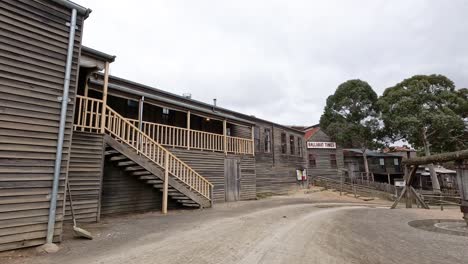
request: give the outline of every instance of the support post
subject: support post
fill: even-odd
[[[162,214],[167,214],[168,195],[168,187],[169,169],[169,153],[167,150],[165,153],[165,164],[164,177],[163,190],[162,209]]]
[[[190,150],[190,145],[191,131],[190,129],[191,125],[190,120],[191,122],[191,113],[189,110],[187,113],[187,134],[186,139],[187,149]]]
[[[142,96],[139,101],[139,105],[138,120],[138,129],[141,130],[142,130],[143,115],[144,103],[144,96]]]
[[[101,119],[101,133],[104,134],[105,132],[106,112],[107,96],[108,90],[109,70],[109,62],[106,62],[105,65],[105,70],[103,88],[102,106]]]
[[[461,202],[460,209],[463,214],[463,218],[466,222],[466,223],[468,227],[468,160],[463,160],[458,162],[457,163],[457,183],[459,191],[461,198]]]
[[[143,114],[144,100],[144,96],[142,96],[139,101],[138,121],[138,126],[137,126],[140,131],[144,131],[142,130],[143,126],[142,122],[143,120]],[[143,139],[142,138],[139,132],[137,135],[138,145],[137,149],[142,148]]]
[[[251,134],[252,144],[252,155],[255,156],[255,126],[252,126],[251,129],[251,133],[252,135]]]
[[[86,77],[84,91],[84,97],[88,97],[88,92],[89,88],[88,81],[88,77]]]
[[[224,145],[224,152],[226,156],[227,154],[227,121],[225,120],[223,120],[223,129]]]

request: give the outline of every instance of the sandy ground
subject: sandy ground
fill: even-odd
[[[458,208],[453,208],[444,210],[402,209],[389,210],[389,202],[378,200],[365,202],[361,200],[327,191],[308,193],[303,191],[287,196],[280,196],[254,201],[220,204],[211,209],[184,211],[174,211],[165,216],[155,212],[103,218],[102,223],[83,225],[97,237],[91,241],[71,238],[69,232],[58,253],[46,255],[36,253],[34,249],[18,250],[0,253],[0,263],[60,263],[83,264],[106,263],[306,263],[465,263],[468,259],[468,237],[449,235],[420,230],[409,226],[408,221],[420,219],[462,219]]]

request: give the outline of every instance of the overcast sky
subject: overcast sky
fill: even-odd
[[[83,44],[118,57],[111,67],[111,74],[178,94],[191,93],[194,99],[211,103],[213,98],[218,98],[218,105],[286,125],[310,125],[318,122],[327,98],[339,84],[349,79],[359,78],[368,82],[379,95],[388,87],[415,74],[441,73],[452,79],[458,88],[468,87],[468,1],[458,0],[443,1],[403,0],[331,1],[291,0],[277,1],[269,0],[203,1],[155,0],[151,1],[99,0],[74,0],[78,3],[93,10],[85,23]]]

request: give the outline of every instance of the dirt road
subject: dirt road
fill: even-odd
[[[220,205],[212,209],[191,211],[173,212],[166,216],[155,213],[105,218],[102,223],[85,226],[98,237],[92,241],[68,239],[61,246],[61,251],[51,255],[35,256],[32,250],[0,255],[0,263],[62,263],[81,264],[104,263],[302,263],[463,263],[468,259],[468,237],[455,236],[435,233],[421,230],[408,226],[407,222],[416,219],[439,218],[460,218],[456,209],[441,212],[436,210],[426,211],[421,209],[405,210],[389,210],[376,203],[367,203],[349,198],[341,198],[335,194],[323,192],[304,196],[278,197],[263,200]]]

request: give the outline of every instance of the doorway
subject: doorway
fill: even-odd
[[[228,202],[234,201],[238,201],[240,197],[240,163],[238,159],[225,159],[225,164],[224,162],[225,168],[224,167],[225,176],[225,200]]]

